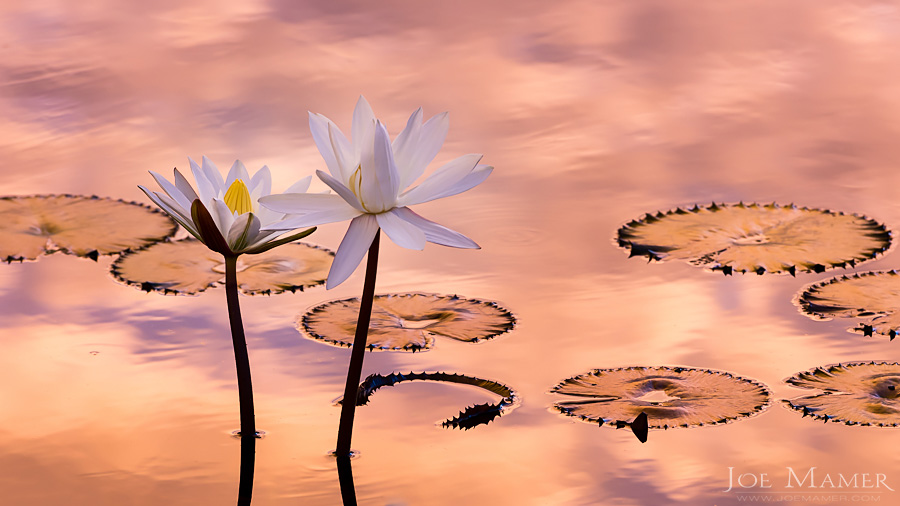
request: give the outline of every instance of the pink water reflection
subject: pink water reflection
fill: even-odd
[[[796,289],[826,275],[726,277],[676,263],[648,265],[612,245],[618,226],[649,211],[715,201],[789,202],[866,214],[895,228],[900,219],[895,190],[900,186],[900,93],[896,85],[900,63],[900,8],[878,1],[796,2],[468,2],[442,5],[394,1],[332,4],[278,1],[122,3],[99,0],[74,4],[46,1],[0,5],[0,151],[3,194],[61,193],[92,194],[145,201],[136,184],[151,184],[147,170],[168,171],[204,154],[224,166],[237,157],[253,168],[270,165],[276,191],[324,166],[307,131],[308,109],[347,125],[357,95],[364,94],[395,136],[412,110],[451,111],[451,130],[437,164],[474,150],[497,168],[487,182],[462,196],[429,204],[422,213],[477,240],[482,251],[462,251],[430,246],[423,252],[383,248],[378,292],[452,293],[500,301],[521,319],[514,333],[476,346],[444,340],[426,354],[368,354],[365,373],[417,370],[460,372],[501,381],[518,390],[524,402],[514,413],[466,433],[435,428],[434,423],[483,398],[475,390],[426,384],[386,389],[358,413],[354,445],[364,453],[353,465],[362,504],[739,504],[728,487],[729,466],[746,473],[768,473],[782,486],[786,467],[832,473],[885,473],[900,491],[900,464],[893,431],[815,423],[775,405],[760,416],[724,427],[656,432],[641,446],[627,430],[600,429],[550,412],[550,386],[595,367],[682,365],[726,370],[763,382],[780,398],[806,394],[781,380],[813,366],[852,360],[899,360],[896,344],[844,332],[845,322],[811,322],[789,303]],[[237,428],[236,396],[222,292],[188,298],[162,297],[117,284],[104,272],[108,264],[55,255],[37,262],[0,268],[2,327],[0,488],[8,504],[227,504],[236,493],[239,445],[227,433]],[[258,425],[269,434],[259,443],[255,504],[338,504],[339,492],[334,464],[325,454],[334,444],[339,396],[349,352],[303,339],[291,326],[297,314],[324,301],[357,296],[362,283],[360,272],[335,290],[242,299],[257,392]],[[324,226],[311,240],[334,249],[346,228]],[[899,265],[890,254],[860,269],[892,269]],[[897,503],[896,494],[882,490],[880,503]]]

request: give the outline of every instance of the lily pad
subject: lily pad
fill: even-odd
[[[466,430],[482,424],[486,424],[517,406],[519,402],[518,396],[510,387],[494,381],[464,375],[439,372],[433,373],[415,373],[411,372],[407,374],[392,373],[388,375],[373,374],[366,378],[357,391],[357,406],[365,405],[376,390],[386,386],[392,386],[402,382],[411,381],[435,381],[469,385],[475,386],[503,397],[498,403],[486,403],[473,405],[466,408],[457,416],[441,422],[442,427],[458,428]]]
[[[118,280],[146,291],[155,291],[167,294],[192,295],[224,283],[224,259],[222,255],[211,250],[199,241],[192,239],[160,243],[145,249],[121,256],[111,267],[111,272]],[[260,254],[238,256],[237,277],[239,289],[246,294],[274,294],[288,291],[293,292],[324,283],[334,255],[330,250],[301,243],[289,243]]]
[[[861,322],[848,330],[870,336],[876,333],[889,336],[892,341],[900,330],[900,277],[896,271],[859,273],[851,276],[842,276],[808,286],[795,298],[795,302],[800,308],[801,312],[812,318],[820,320],[829,320],[833,318],[857,318]]]
[[[163,213],[140,204],[92,196],[58,195],[0,196],[0,232],[5,238],[0,245],[0,259],[7,262],[29,260],[35,260],[38,256],[59,251],[96,260],[99,255],[111,255],[142,248],[174,234],[178,225]]]
[[[515,318],[511,313],[494,302],[466,298],[455,295],[444,295],[412,293],[378,295],[374,299],[367,344],[369,350],[416,351],[430,349],[434,344],[434,336],[441,336],[460,341],[473,343],[493,338],[511,330],[515,324]],[[311,337],[334,345],[351,347],[354,339],[360,303],[358,298],[327,302],[311,309],[301,317],[298,327]]]
[[[787,407],[819,420],[837,422],[849,425],[888,427],[900,427],[900,364],[885,362],[853,362],[842,364],[819,367],[795,375],[784,381],[798,388],[824,390],[821,394],[783,401]]]
[[[853,214],[792,206],[748,204],[713,204],[709,206],[670,210],[666,213],[648,214],[642,219],[629,222],[618,230],[617,240],[620,247],[630,250],[630,256],[644,256],[657,261],[675,259],[722,272],[727,275],[736,272],[774,273],[821,272],[836,267],[854,266],[858,262],[869,260],[888,249],[891,243],[891,235],[883,225],[871,219]]]
[[[648,428],[661,429],[721,424],[757,414],[769,406],[770,391],[760,383],[725,372],[691,368],[659,366],[600,369],[565,380],[553,388],[550,392],[582,399],[554,403],[554,408],[566,415],[601,424],[608,423],[614,426],[626,426],[642,413],[647,414]]]

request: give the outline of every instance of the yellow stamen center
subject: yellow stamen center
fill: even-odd
[[[241,179],[236,179],[230,186],[224,196],[224,201],[230,210],[239,214],[243,214],[252,211],[252,204],[248,189]]]

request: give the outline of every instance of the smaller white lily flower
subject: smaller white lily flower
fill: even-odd
[[[323,115],[310,113],[309,120],[312,136],[330,172],[317,171],[317,176],[337,194],[285,194],[261,198],[260,204],[275,211],[291,215],[281,222],[264,226],[263,230],[284,230],[353,219],[338,249],[326,282],[326,288],[330,289],[344,282],[356,269],[380,228],[397,245],[411,249],[423,250],[426,241],[456,248],[480,248],[475,242],[461,234],[422,217],[408,207],[414,205],[464,192],[483,182],[494,167],[478,164],[483,155],[471,154],[462,156],[443,165],[417,186],[405,191],[407,187],[420,177],[441,148],[447,134],[449,122],[447,113],[438,114],[423,124],[421,107],[412,114],[405,128],[392,143],[385,127],[375,116],[365,98],[361,96],[356,105],[353,116],[351,141],[347,139],[334,123]]]
[[[285,215],[260,206],[259,199],[271,193],[271,173],[265,165],[251,177],[242,162],[236,160],[224,179],[214,164],[204,155],[201,166],[189,158],[190,166],[198,187],[197,192],[178,170],[174,170],[174,184],[155,172],[149,171],[165,193],[157,193],[139,185],[140,189],[156,204],[166,212],[190,233],[214,251],[230,256],[261,253],[280,245],[305,237],[315,230],[311,229],[277,240],[289,227],[274,231],[261,228],[283,220]],[[305,192],[310,184],[311,176],[302,179],[287,189],[288,193]]]

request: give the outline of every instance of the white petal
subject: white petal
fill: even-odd
[[[261,231],[252,242],[250,242],[243,250],[249,250],[257,247],[276,238],[284,233],[284,231],[278,230],[276,231]]]
[[[228,174],[224,184],[225,191],[227,191],[235,180],[240,179],[247,185],[249,184],[250,180],[249,174],[245,166],[240,160],[236,160],[233,164]]]
[[[317,171],[318,178],[331,188],[348,204],[360,212],[366,212],[359,200],[353,192],[342,183],[331,177],[327,174],[321,171]]]
[[[162,209],[193,235],[199,238],[199,233],[190,216],[185,214],[184,210],[168,197],[151,191],[144,187],[139,185],[139,188],[158,206]],[[166,197],[166,201],[162,200]]]
[[[285,214],[303,214],[314,212],[330,211],[344,208],[351,207],[340,195],[330,194],[290,193],[292,194],[280,194],[265,196],[260,199],[260,204],[264,207]]]
[[[404,178],[401,182],[401,189],[406,188],[421,176],[440,150],[446,138],[449,128],[449,114],[445,112],[431,118],[422,126],[418,140],[412,148],[408,162],[408,166],[405,170]]]
[[[382,209],[389,209],[393,207],[397,197],[400,192],[400,179],[393,155],[389,136],[387,131],[383,124],[379,121],[376,125],[376,131],[374,145],[375,172],[377,185],[383,205]]]
[[[212,199],[216,198],[218,193],[216,185],[208,179],[205,173],[199,165],[191,159],[189,158],[191,169],[198,186],[198,195],[200,200],[205,204],[210,203]]]
[[[177,187],[167,180],[161,175],[153,171],[149,171],[152,176],[163,190],[180,206],[190,210],[191,202]]]
[[[347,146],[347,142],[342,133],[334,124],[329,123],[328,128],[329,141],[332,147],[339,170],[338,174],[332,176],[346,185],[359,164],[359,156],[355,153],[354,148]]]
[[[241,215],[236,218],[225,236],[229,246],[234,252],[239,252],[247,248],[253,242],[260,233],[260,223],[257,217],[252,213],[248,212]]]
[[[361,95],[358,100],[354,110],[352,122],[351,139],[357,155],[360,153],[359,149],[360,143],[368,140],[369,135],[369,131],[376,119],[371,107],[364,97]]]
[[[261,209],[258,200],[262,197],[271,194],[271,175],[267,166],[264,166],[255,173],[247,184],[253,211],[262,221],[262,216],[260,215]]]
[[[468,190],[480,184],[492,173],[493,167],[487,165],[479,164],[472,172],[456,183],[452,185],[443,191],[433,196],[432,200],[446,197],[458,194]]]
[[[405,207],[401,207],[394,210],[399,217],[408,222],[414,225],[423,231],[427,240],[433,243],[451,247],[473,249],[480,249],[479,245],[467,237],[457,232],[422,217],[410,209]]]
[[[360,216],[362,213],[346,204],[344,208],[310,213],[301,215],[288,215],[285,219],[264,225],[261,227],[263,231],[276,230],[285,231],[343,221]]]
[[[392,242],[402,247],[417,250],[421,250],[425,247],[426,237],[424,231],[408,221],[403,219],[395,213],[396,208],[388,212],[375,215],[378,223]]]
[[[305,193],[308,189],[310,185],[311,181],[311,176],[306,176],[295,183],[289,187],[283,192],[284,194],[291,193]]]
[[[390,189],[393,185],[391,181],[399,181],[393,161],[388,137],[385,128],[381,123],[377,121],[371,145],[363,145],[360,160],[359,188],[357,194],[362,205],[368,212],[376,213],[386,211],[393,207],[396,199],[396,194],[392,194]]]
[[[217,199],[213,199],[209,210],[222,236],[226,238],[235,219],[234,214],[222,200]]]
[[[221,194],[217,193],[214,198],[222,197],[227,189],[224,183],[222,176],[218,169],[213,162],[204,155],[202,158],[202,163],[201,168],[206,177],[216,188],[217,192],[221,192]]]
[[[415,147],[419,138],[422,122],[422,109],[421,107],[412,113],[405,127],[392,143],[392,149],[397,167],[401,177],[401,183],[410,178],[407,174]],[[401,184],[401,188],[405,188],[408,184],[404,185]]]
[[[262,196],[268,195],[272,193],[271,188],[271,184],[272,182],[270,169],[265,165],[257,171],[250,179],[247,183],[248,189],[252,196],[256,191],[257,195],[257,199]]]
[[[174,173],[175,185],[182,193],[191,203],[199,198],[189,181],[175,168]]]
[[[335,177],[342,180],[344,179],[342,169],[338,163],[336,158],[335,149],[332,145],[329,134],[329,126],[334,124],[329,119],[324,116],[310,112],[309,119],[310,130],[314,141],[319,151],[323,158],[330,173]]]
[[[344,282],[355,270],[371,245],[373,240],[379,229],[378,223],[374,215],[364,214],[353,219],[335,255],[326,283],[326,289],[334,288]]]
[[[398,200],[399,206],[406,206],[421,203],[462,192],[483,181],[490,173],[491,167],[482,165],[488,170],[482,170],[483,174],[470,180],[466,179],[475,169],[482,156],[478,154],[468,154],[451,161],[438,169],[419,185],[404,193]],[[465,180],[467,184],[476,181],[476,183],[457,191],[457,184]]]
[[[270,224],[279,221],[284,218],[284,213],[280,213],[269,209],[261,205],[257,204],[255,209],[253,213],[259,219],[261,226]]]

